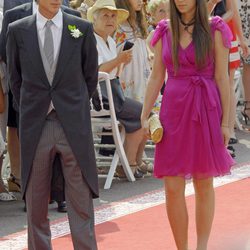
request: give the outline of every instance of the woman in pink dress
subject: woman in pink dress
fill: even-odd
[[[185,185],[186,179],[193,179],[196,201],[197,250],[206,250],[214,215],[214,198],[213,177],[228,174],[234,162],[226,149],[230,135],[228,126],[229,112],[229,91],[228,56],[232,34],[228,27],[220,17],[214,17],[209,21],[206,6],[206,0],[170,0],[170,21],[164,20],[158,24],[151,43],[155,48],[155,57],[152,71],[147,88],[141,119],[142,125],[148,134],[148,124],[147,119],[160,90],[167,69],[168,77],[161,107],[160,118],[164,131],[162,141],[156,145],[154,174],[158,178],[164,178],[167,201],[167,213],[178,250],[188,250],[188,217],[185,199]]]

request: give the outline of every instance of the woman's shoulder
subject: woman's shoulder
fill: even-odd
[[[153,37],[151,41],[151,45],[154,46],[158,41],[160,39],[165,35],[166,35],[169,30],[169,25],[170,25],[169,21],[170,20],[164,19],[160,21],[157,26],[154,32]]]
[[[162,20],[157,24],[156,29],[155,31],[164,32],[166,32],[168,29],[169,31],[170,21],[169,19],[164,19]]]
[[[226,23],[222,18],[218,16],[215,16],[210,19],[210,22],[211,28],[213,35],[215,31],[219,31],[221,33],[223,42],[225,47],[226,47],[230,48],[231,46],[232,35],[231,31],[229,27]]]
[[[225,21],[219,16],[213,16],[209,19],[210,23],[210,24],[212,31],[225,29],[225,28],[227,25]]]

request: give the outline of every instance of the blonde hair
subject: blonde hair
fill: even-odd
[[[161,3],[169,3],[169,0],[150,0],[147,6],[147,12],[152,15],[156,10]]]

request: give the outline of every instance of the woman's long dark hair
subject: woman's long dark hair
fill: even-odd
[[[195,59],[196,65],[200,67],[204,66],[206,59],[210,54],[212,49],[212,41],[210,25],[209,24],[207,8],[206,4],[207,4],[206,0],[196,0],[196,9],[194,17],[195,21],[192,37],[195,48]],[[174,0],[170,0],[170,20],[171,24],[172,42],[172,56],[175,72],[177,71],[179,66],[178,57],[178,49],[180,42],[180,33],[179,26],[181,15],[176,6]]]
[[[144,11],[143,7],[141,11],[134,11],[129,1],[130,0],[115,0],[116,6],[118,8],[120,8],[128,10],[130,15],[129,14],[128,22],[132,28],[135,33],[138,27],[143,38],[146,39],[148,34],[147,29],[147,24]]]

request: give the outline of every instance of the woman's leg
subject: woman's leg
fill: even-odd
[[[250,68],[250,64],[243,63],[243,71],[242,80],[244,89],[244,93],[245,101],[249,102],[247,103],[246,104],[246,108],[249,108],[249,109],[245,110],[245,112],[250,118]]]
[[[139,129],[134,132],[130,133],[126,133],[125,147],[124,145],[124,147],[128,161],[130,165],[137,165],[137,158],[138,150],[143,138],[143,130],[141,129]]]
[[[142,164],[143,153],[144,153],[146,143],[148,139],[149,138],[144,137],[143,138],[139,145],[136,157],[137,164],[140,165]]]
[[[7,189],[5,187],[2,177],[2,168],[3,160],[4,158],[2,154],[0,157],[0,201],[12,201],[16,200],[16,198],[13,194],[9,193]]]
[[[181,177],[164,177],[165,186],[166,198],[166,203],[167,213],[170,224],[172,230],[176,245],[178,250],[188,250],[188,215],[186,206],[185,195],[185,179]]]
[[[234,129],[236,114],[236,106],[235,89],[235,85],[234,80],[235,70],[237,69],[230,69],[229,75],[230,87],[230,101],[229,118],[229,124],[230,138],[235,138],[235,134]]]
[[[2,169],[3,159],[3,155],[1,155],[0,158],[0,193],[5,192],[7,192],[6,187],[5,189],[4,183],[2,177]]]
[[[211,229],[214,216],[215,199],[214,194],[213,182],[213,178],[207,178],[209,179],[204,179],[200,180],[194,179],[193,183],[194,183],[195,192],[196,204],[196,220],[197,240],[197,250],[207,250],[207,245]]]
[[[17,133],[17,128],[12,127],[8,127],[8,131],[7,148],[9,154],[10,164],[11,171],[10,176],[8,179],[8,187],[10,192],[19,192],[21,191],[20,182],[20,150],[19,141]]]
[[[17,133],[17,128],[12,127],[8,127],[8,132],[7,147],[9,155],[10,161],[11,173],[18,179],[20,179],[20,150],[19,141]]]

